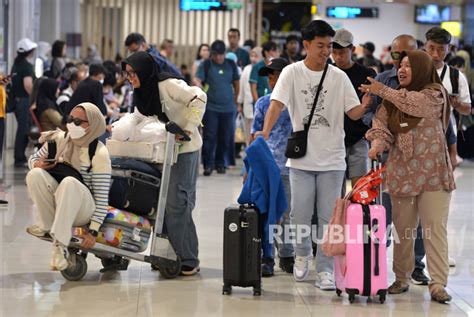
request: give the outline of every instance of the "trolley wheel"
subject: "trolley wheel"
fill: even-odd
[[[342,293],[343,292],[339,289],[336,289],[336,293],[338,297],[340,297]]]
[[[253,291],[253,296],[261,296],[261,288],[254,288]]]
[[[222,289],[222,295],[231,295],[232,291],[232,286],[228,285],[224,285]]]
[[[353,303],[355,299],[355,295],[353,294],[349,294],[349,302],[352,304]]]
[[[85,258],[82,256],[75,253],[71,253],[69,257],[69,265],[67,269],[61,271],[61,275],[66,279],[70,281],[78,281],[82,279],[86,273],[87,271],[88,266]]]
[[[172,267],[159,267],[160,275],[167,279],[172,279],[178,276],[181,272],[181,261],[179,257],[177,257],[177,259]]]
[[[380,303],[383,304],[384,304],[384,303],[386,299],[386,294],[381,294],[379,297]]]

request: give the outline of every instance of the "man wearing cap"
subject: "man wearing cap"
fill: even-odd
[[[351,119],[345,113],[344,118],[345,141],[348,175],[352,182],[352,186],[363,176],[368,172],[368,152],[369,148],[368,143],[364,138],[365,134],[369,128],[361,119],[355,121]],[[367,81],[367,77],[376,77],[376,72],[372,69],[353,62],[352,58],[355,48],[353,45],[353,34],[346,29],[342,28],[337,30],[333,42],[333,49],[332,56],[336,66],[346,73],[358,95],[360,101],[363,95],[358,88]]]
[[[226,47],[224,41],[217,40],[211,44],[211,58],[202,63],[199,67],[196,74],[196,81],[204,90],[208,97],[206,110],[203,120],[203,137],[202,160],[204,168],[204,175],[209,176],[215,168],[220,175],[226,173],[226,154],[234,144],[234,123],[235,112],[237,108],[237,97],[239,93],[239,73],[236,64],[232,61],[225,58]]]
[[[26,167],[27,161],[25,151],[28,144],[28,133],[31,123],[31,119],[29,111],[29,99],[33,89],[33,83],[36,78],[34,68],[34,52],[38,45],[26,37],[17,43],[17,57],[16,57],[11,71],[12,77],[12,95],[8,97],[14,97],[14,112],[18,124],[15,141],[14,152],[14,163],[15,167]]]
[[[363,48],[363,57],[357,60],[357,64],[358,63],[366,67],[371,67],[375,69],[376,69],[377,73],[380,73],[384,71],[384,67],[381,61],[378,59],[374,57],[375,47],[374,43],[370,42],[366,42],[366,43],[361,45]]]
[[[268,138],[267,143],[280,170],[280,172],[285,189],[287,201],[291,202],[289,175],[289,170],[286,166],[287,160],[285,153],[288,138],[292,131],[291,121],[287,108],[281,114],[274,126]],[[284,213],[281,223],[282,227],[280,239],[282,243],[278,243],[279,266],[284,271],[288,273],[293,273],[294,255],[294,249],[292,243],[285,240],[285,232],[290,232],[284,228],[290,225],[290,208]],[[252,138],[255,138],[256,133],[263,130],[264,119],[270,104],[271,93],[258,99],[255,105],[254,116],[254,120],[251,131]],[[269,64],[259,70],[259,76],[267,76],[269,81],[269,85],[272,90],[275,87],[281,72],[288,64],[287,60],[283,58],[277,58],[270,61]],[[274,256],[264,254],[262,261],[262,276],[266,277],[274,275]]]

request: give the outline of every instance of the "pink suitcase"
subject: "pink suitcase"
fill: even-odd
[[[379,296],[380,302],[385,302],[388,285],[387,279],[386,214],[385,208],[381,204],[365,205],[353,203],[347,208],[345,232],[346,246],[346,254],[342,256],[335,256],[334,266],[335,272],[336,292],[339,297],[343,291],[348,294],[350,303],[354,301],[355,295],[370,296]]]

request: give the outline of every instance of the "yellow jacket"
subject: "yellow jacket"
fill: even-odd
[[[2,85],[0,85],[0,119],[3,118],[5,118],[5,114],[6,100],[6,94],[5,87]]]

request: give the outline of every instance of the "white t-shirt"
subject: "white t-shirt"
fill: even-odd
[[[361,104],[359,99],[347,75],[341,70],[329,64],[328,69],[309,130],[307,152],[304,157],[297,159],[288,159],[287,166],[293,168],[311,171],[346,170],[344,136],[344,113]],[[282,72],[270,98],[282,103],[288,108],[292,124],[293,131],[301,131],[309,116],[323,71],[313,71],[306,67],[303,60],[286,67]]]
[[[471,103],[471,99],[470,95],[469,88],[466,77],[465,76],[462,72],[459,72],[459,81],[458,79],[459,85],[458,84],[459,93],[459,98],[461,102],[466,103]],[[442,83],[446,90],[447,90],[448,94],[452,94],[453,90],[451,83],[450,76],[450,67],[446,65],[447,69],[443,79],[442,78]],[[436,70],[441,79],[441,76],[444,67],[441,68]]]

